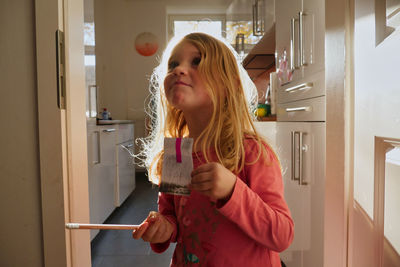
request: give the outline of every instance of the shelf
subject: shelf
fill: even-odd
[[[277,119],[276,115],[270,115],[272,116],[264,117],[257,117],[257,121],[276,121]]]

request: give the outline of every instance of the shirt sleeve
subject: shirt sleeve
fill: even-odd
[[[170,194],[159,193],[158,202],[158,204],[159,212],[173,225],[174,229],[170,239],[163,243],[150,243],[151,248],[154,252],[161,253],[168,249],[169,246],[171,242],[176,242],[177,232],[177,220],[175,212],[174,203],[174,196]]]
[[[231,197],[219,210],[223,215],[235,223],[251,238],[260,244],[265,246],[271,250],[279,252],[283,251],[291,244],[294,234],[294,224],[287,205],[284,199],[284,194],[281,170],[279,162],[273,150],[264,144],[267,153],[263,158],[262,153],[257,161],[259,151],[258,144],[254,141],[245,140],[246,164],[243,171],[239,174]]]

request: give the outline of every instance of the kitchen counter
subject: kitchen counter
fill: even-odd
[[[104,125],[121,124],[130,124],[135,122],[132,120],[97,120],[97,125]]]

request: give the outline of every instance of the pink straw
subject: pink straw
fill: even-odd
[[[176,150],[176,162],[180,163],[182,162],[181,147],[181,138],[176,138],[176,142],[175,146]]]

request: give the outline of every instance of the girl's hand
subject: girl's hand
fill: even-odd
[[[134,239],[138,239],[142,238],[145,241],[152,243],[163,243],[170,239],[174,229],[173,225],[162,215],[159,212],[151,211],[148,216],[136,230],[133,230],[132,235]]]
[[[236,176],[222,165],[218,163],[207,163],[200,166],[191,173],[192,178],[190,188],[210,197],[211,199],[222,200],[228,200],[232,194],[236,181]]]

